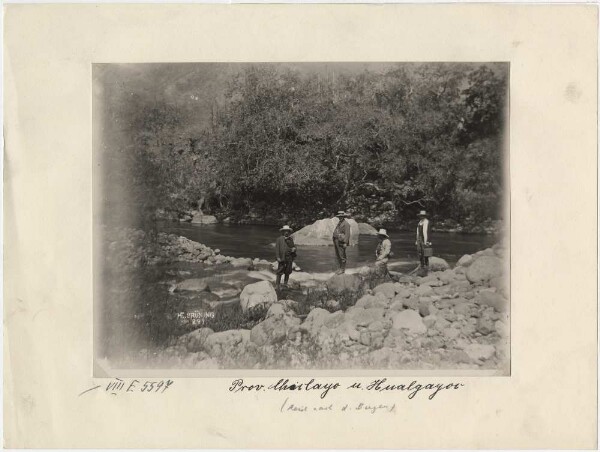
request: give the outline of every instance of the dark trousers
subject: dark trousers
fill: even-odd
[[[346,257],[346,249],[343,243],[338,241],[334,239],[333,241],[335,250],[338,267],[339,269],[344,270],[345,270],[347,258]]]
[[[421,267],[426,268],[428,267],[429,263],[429,257],[425,255],[424,244],[423,242],[419,242],[417,246],[419,255],[420,263]]]
[[[281,276],[284,275],[284,283],[287,284],[288,280],[293,268],[293,260],[285,260],[282,262],[278,262],[278,267],[276,273],[276,284],[279,285],[281,280]]]

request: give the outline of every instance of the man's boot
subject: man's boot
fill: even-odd
[[[282,275],[278,274],[276,276],[276,289],[279,289],[280,288],[281,276]]]
[[[286,288],[288,288],[289,277],[290,276],[286,274],[284,278],[284,281],[283,286]]]

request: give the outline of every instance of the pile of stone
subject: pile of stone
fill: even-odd
[[[235,268],[249,269],[257,266],[267,268],[273,264],[265,260],[244,258],[237,258],[221,255],[219,249],[213,249],[207,246],[178,235],[163,233],[158,234],[156,241],[151,240],[144,231],[130,228],[113,228],[105,230],[104,237],[108,245],[106,259],[111,263],[116,263],[127,268],[134,268],[143,265],[151,265],[178,262],[201,263],[208,265],[229,264]]]
[[[269,281],[247,285],[240,296],[243,309],[260,304],[269,306],[266,319],[249,330],[233,330],[216,333],[206,329],[200,329],[181,337],[177,346],[168,352],[182,359],[191,359],[185,355],[193,352],[192,367],[221,366],[225,362],[254,356],[254,367],[259,368],[277,364],[277,360],[269,361],[275,350],[301,354],[311,349],[312,366],[423,369],[453,368],[506,370],[508,365],[509,301],[505,248],[500,244],[492,248],[461,258],[455,268],[430,273],[427,277],[403,278],[401,282],[380,284],[368,292],[346,311],[315,308],[303,319],[295,314],[295,300],[279,300]],[[357,289],[360,285],[361,274],[334,277],[336,282],[328,281],[328,289]],[[305,365],[309,360],[301,356],[295,362]],[[335,307],[337,300],[333,299],[326,305]]]

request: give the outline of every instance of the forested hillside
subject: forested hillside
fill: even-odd
[[[418,209],[430,210],[438,224],[455,222],[468,228],[499,217],[503,191],[503,169],[508,77],[507,64],[421,64],[339,65],[228,65],[224,64],[140,65],[99,65],[94,68],[95,146],[101,164],[98,176],[102,181],[102,221],[106,223],[131,222],[148,227],[157,216],[177,217],[201,204],[203,211],[234,222],[290,223],[297,228],[340,209],[349,209],[357,219],[379,226],[396,227],[413,220]]]

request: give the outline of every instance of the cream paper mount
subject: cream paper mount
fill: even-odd
[[[596,6],[552,5],[45,5],[6,5],[5,10],[5,139],[4,418],[5,446],[11,448],[432,448],[595,448],[597,444],[597,300],[597,259],[593,244],[597,229],[597,10]],[[112,379],[93,378],[93,287],[92,74],[93,63],[186,62],[340,62],[497,61],[510,63],[510,95],[511,373],[505,377],[444,375],[361,376],[352,370],[339,375],[282,375],[276,371],[253,377],[245,371],[227,377],[167,378],[157,370],[152,377]],[[439,391],[432,399],[399,391],[352,390],[357,381],[364,387],[383,377],[392,385],[458,384],[460,389]],[[312,382],[313,390],[280,390],[282,377],[290,384]],[[237,378],[255,387],[235,392]]]

